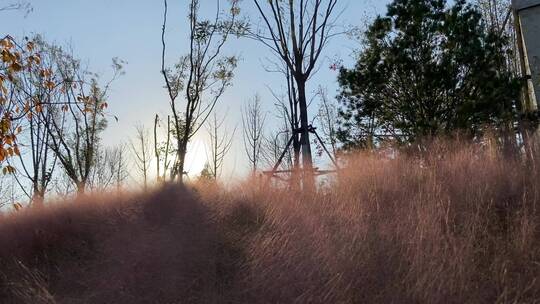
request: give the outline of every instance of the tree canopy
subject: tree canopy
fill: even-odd
[[[488,127],[499,129],[507,127],[515,115],[515,103],[519,95],[519,83],[505,67],[504,45],[508,43],[503,34],[487,28],[477,7],[460,0],[451,5],[445,0],[394,0],[388,7],[387,15],[376,18],[365,33],[363,49],[359,52],[356,65],[352,69],[342,68],[339,76],[342,125],[340,135],[341,140],[347,146],[361,146],[370,145],[390,136],[401,142],[412,142],[424,137],[449,134],[458,130],[474,136]]]

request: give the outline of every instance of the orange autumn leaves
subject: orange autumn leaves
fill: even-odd
[[[22,71],[24,67],[30,68],[35,65],[39,65],[41,62],[41,58],[39,54],[34,52],[35,46],[34,42],[27,40],[25,47],[21,47],[16,44],[10,36],[8,36],[0,40],[0,55],[3,67],[2,76],[13,82],[15,74]]]
[[[21,73],[30,72],[34,69],[39,69],[43,80],[43,87],[51,89],[56,85],[52,80],[52,71],[40,67],[41,65],[41,56],[36,50],[35,43],[27,38],[25,38],[25,45],[18,45],[12,37],[7,36],[0,40],[0,167],[4,174],[10,174],[15,172],[15,168],[9,165],[3,166],[7,159],[20,154],[19,147],[17,144],[17,137],[22,131],[21,120],[30,115],[32,109],[41,110],[41,101],[31,98],[21,106],[13,97],[13,92],[17,87],[19,81],[18,77]]]
[[[29,40],[25,50],[21,50],[15,43],[11,37],[6,37],[0,40],[0,130],[0,166],[8,158],[20,154],[19,149],[16,143],[16,135],[21,132],[18,126],[14,131],[13,107],[8,88],[15,83],[17,74],[21,72],[25,66],[24,53],[33,49],[33,45]],[[11,166],[6,166],[2,168],[4,174],[12,173],[16,170]],[[32,60],[39,60],[39,56],[35,57],[32,55]]]
[[[25,38],[21,44],[9,36],[0,39],[0,169],[5,174],[13,173],[16,169],[9,165],[9,158],[21,155],[19,150],[25,147],[21,143],[21,131],[28,135],[31,130],[26,130],[24,126],[28,123],[45,124],[50,123],[51,111],[58,117],[63,117],[61,113],[74,116],[90,114],[102,114],[108,105],[98,91],[92,91],[95,80],[89,82],[85,79],[75,75],[65,75],[73,71],[69,69],[78,69],[78,62],[69,56],[65,57],[60,48],[52,47],[37,37],[33,40]],[[90,97],[84,92],[92,86]],[[62,60],[67,60],[65,66]]]

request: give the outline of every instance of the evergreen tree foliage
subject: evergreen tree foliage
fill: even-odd
[[[486,127],[502,130],[509,128],[516,116],[515,105],[519,95],[519,83],[505,67],[504,47],[508,42],[505,35],[487,28],[477,7],[460,0],[449,5],[446,0],[394,0],[388,7],[387,15],[376,18],[365,33],[364,48],[359,52],[356,65],[352,69],[342,68],[339,76],[342,125],[339,136],[346,147],[363,146],[370,147],[389,135],[402,143],[413,142],[426,137],[452,134],[457,131],[473,136],[481,133]]]

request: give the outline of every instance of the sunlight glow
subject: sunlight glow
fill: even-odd
[[[186,167],[185,169],[188,174],[190,178],[194,178],[200,175],[201,171],[203,170],[207,160],[206,146],[204,141],[201,139],[195,138],[191,144],[190,142],[190,147],[186,156]]]

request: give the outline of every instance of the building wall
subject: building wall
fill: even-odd
[[[540,0],[513,0],[514,8],[517,9],[520,20],[526,55],[526,60],[528,64],[528,69],[527,73],[531,75],[530,88],[532,100],[536,100],[535,107],[538,102],[540,97]]]
[[[538,5],[540,5],[540,0],[512,0],[512,4],[514,8],[515,9],[520,10],[526,8],[532,7]]]

